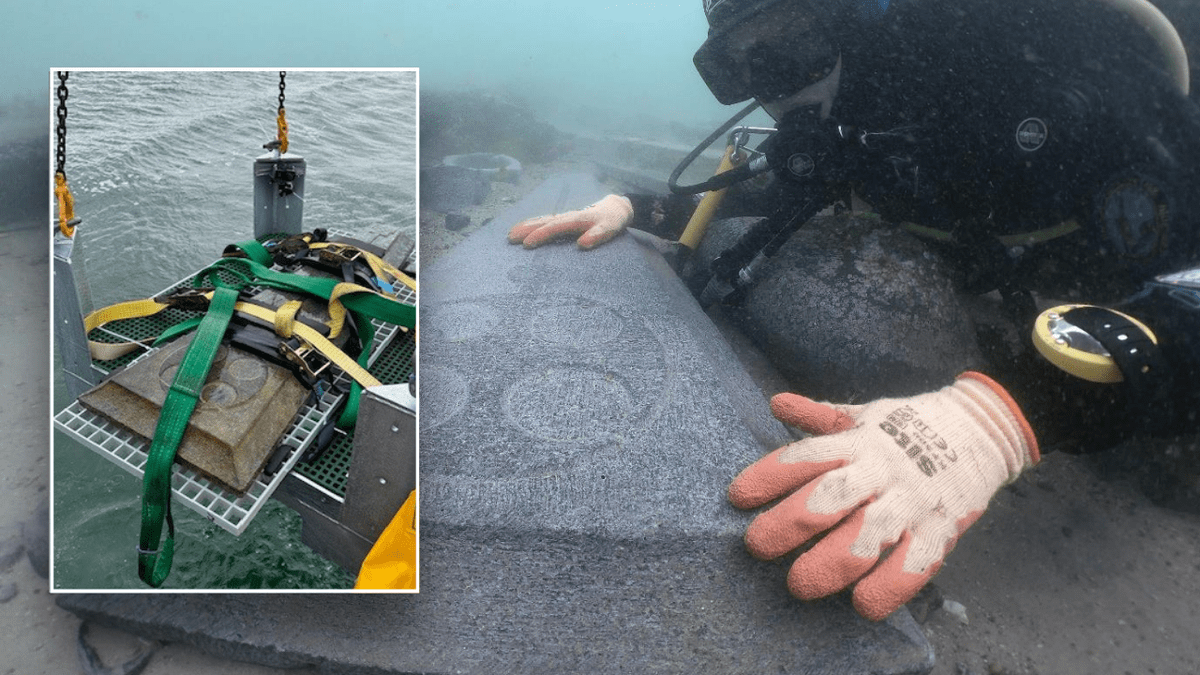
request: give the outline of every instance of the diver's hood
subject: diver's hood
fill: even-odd
[[[704,10],[710,26],[708,37],[695,54],[694,64],[712,93],[723,104],[731,104],[754,98],[764,102],[785,98],[828,76],[833,69],[848,31],[857,30],[882,18],[890,0],[704,0]]]

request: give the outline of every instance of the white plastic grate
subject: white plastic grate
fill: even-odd
[[[415,306],[416,304],[416,292],[406,286],[401,284],[396,287],[396,291],[394,297],[401,302]]]

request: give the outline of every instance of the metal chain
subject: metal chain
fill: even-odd
[[[281,153],[286,153],[288,149],[288,128],[285,116],[285,81],[286,71],[280,71],[279,92],[278,100],[279,104],[277,112],[277,137],[276,141],[264,145],[264,148],[272,149],[276,149]]]
[[[68,89],[66,83],[69,75],[69,71],[58,71],[59,84],[56,91],[58,97],[56,134],[57,138],[56,163],[56,172],[65,175],[66,147],[66,126],[67,110],[66,103],[68,96]]]

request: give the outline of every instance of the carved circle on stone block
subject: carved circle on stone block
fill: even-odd
[[[532,373],[516,382],[507,389],[504,401],[506,415],[511,423],[537,438],[554,441],[585,441],[621,433],[629,427],[633,397],[621,379],[611,373],[580,368],[556,367]]]
[[[170,388],[182,361],[191,342],[190,340],[179,340],[164,348],[171,350],[167,357],[163,359],[159,374],[160,383],[165,390]],[[229,356],[229,348],[223,344],[218,347],[213,359],[209,374],[210,380],[220,369],[224,361]]]
[[[533,336],[541,340],[579,348],[589,348],[612,343],[620,333],[623,320],[612,311],[602,306],[582,304],[572,304],[541,308],[536,311],[531,322],[531,329]]]
[[[422,428],[434,428],[456,417],[465,406],[470,393],[470,386],[466,378],[453,368],[439,365],[423,367],[420,377],[420,404],[421,408],[420,421]]]
[[[460,342],[486,336],[501,322],[502,316],[492,307],[479,303],[459,303],[451,305],[443,305],[421,317],[422,325],[434,333],[428,337],[448,342]]]
[[[208,382],[204,387],[201,393],[201,402],[205,405],[213,407],[227,408],[238,403],[238,390],[234,387],[224,381]]]
[[[265,384],[268,374],[266,366],[255,358],[237,350],[231,350],[225,345],[221,345],[214,356],[207,381],[200,391],[199,405],[206,407],[228,408],[242,404],[256,396]],[[166,390],[170,388],[190,343],[177,343],[169,348],[173,350],[163,362],[159,374],[160,385]]]
[[[251,382],[258,380],[265,379],[267,373],[266,366],[261,362],[253,358],[240,357],[233,360],[226,368],[224,374],[233,380],[240,382]]]
[[[668,403],[673,356],[685,351],[677,337],[643,315],[641,308],[607,303],[597,298],[558,294],[547,297],[494,296],[423,307],[422,322],[427,346],[422,350],[421,395],[421,426],[424,431],[445,433],[446,442],[459,443],[464,439],[517,434],[542,442],[594,449],[597,443],[618,442],[643,426]],[[472,337],[446,338],[466,332],[448,325],[475,316],[489,317],[489,321],[474,328]],[[500,470],[503,462],[484,452],[471,463],[475,471],[494,460]],[[550,463],[565,461],[572,453],[566,446],[555,451],[567,454],[540,456]]]

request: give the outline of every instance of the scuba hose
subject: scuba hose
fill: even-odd
[[[724,197],[727,188],[721,188],[708,191],[696,207],[683,232],[679,238],[679,242],[689,251],[694,251],[699,245],[708,225]],[[714,178],[729,175],[734,170],[745,166],[745,158],[737,147],[729,145],[723,155]]]
[[[684,195],[722,189],[747,179],[754,175],[748,166],[739,167],[733,171],[718,174],[701,183],[688,186],[679,186],[678,181],[682,174],[701,153],[736,124],[760,106],[757,102],[753,102],[739,111],[694,148],[674,169],[668,180],[668,186],[672,193]]]
[[[811,197],[802,197],[798,200],[789,200],[776,209],[770,216],[757,222],[731,246],[715,258],[710,264],[707,277],[692,282],[691,289],[697,296],[702,307],[707,307],[715,303],[738,304],[757,280],[757,274],[768,257],[772,257],[793,234],[810,219],[826,206],[826,201]]]
[[[775,129],[738,128],[730,134],[730,143],[717,173],[705,182],[690,186],[679,186],[678,178],[702,151],[759,105],[754,102],[741,110],[709,136],[680,162],[667,184],[675,194],[691,194],[706,190],[710,191],[697,207],[680,240],[686,251],[695,250],[727,187],[769,170],[790,189],[781,191],[780,200],[768,216],[757,223],[708,265],[707,269],[691,276],[687,284],[704,308],[718,301],[736,305],[756,280],[756,274],[766,258],[773,256],[795,231],[832,201],[830,186],[846,174],[849,156],[841,151],[847,146],[848,134],[844,128],[822,119],[810,109],[802,109],[784,117]],[[742,148],[750,133],[771,133],[748,162],[742,154]]]

